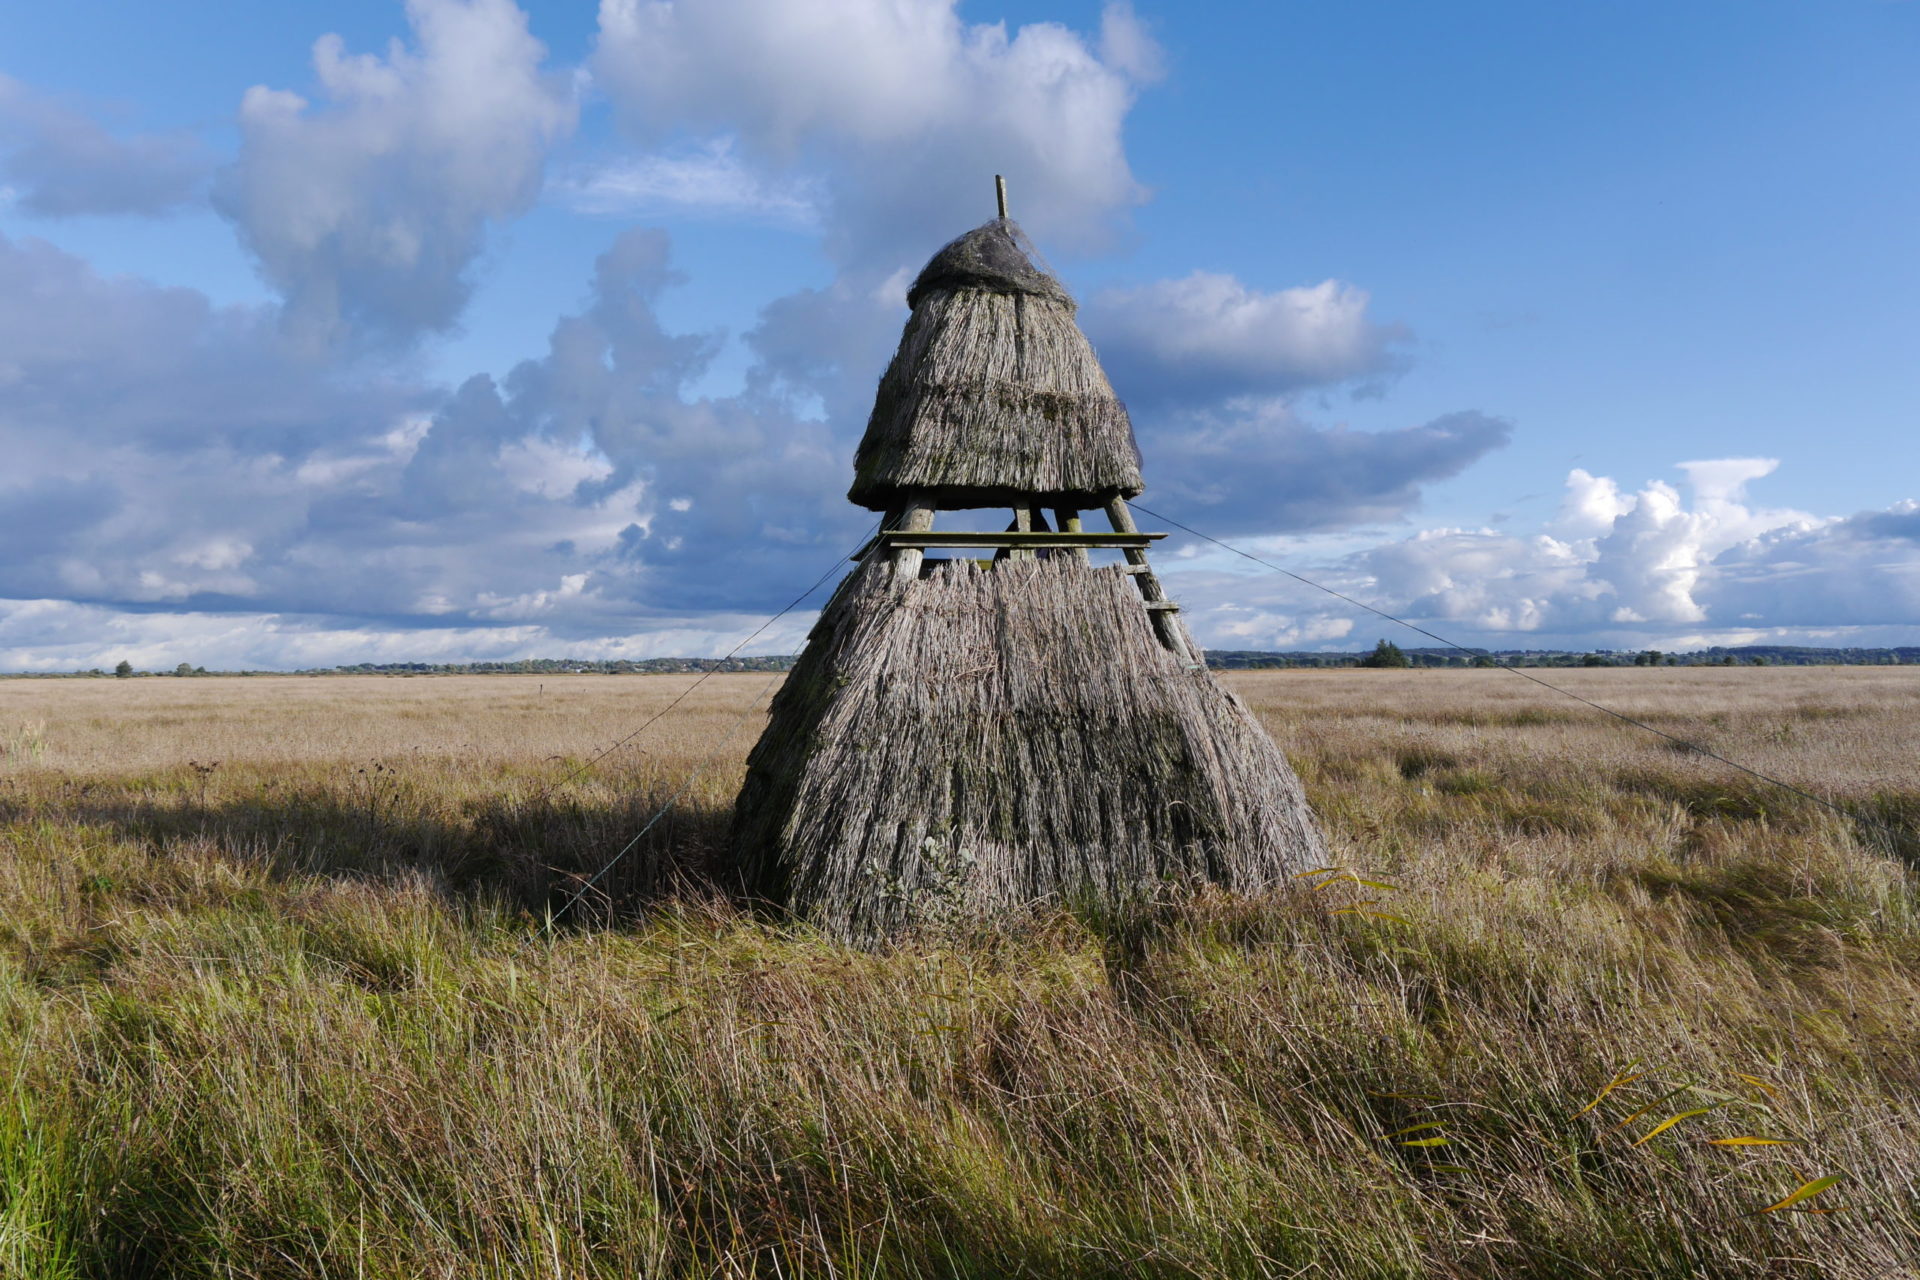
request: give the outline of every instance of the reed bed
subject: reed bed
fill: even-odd
[[[1920,944],[1915,877],[1920,851],[1920,677],[1902,669],[1557,672],[1577,690],[1815,789],[1871,820],[1850,820],[1580,710],[1499,671],[1231,673],[1226,679],[1287,748],[1329,833],[1327,867],[1262,895],[1176,895],[1120,913],[1053,912],[1004,931],[941,923],[873,953],[727,906],[699,878],[720,852],[753,718],[730,743],[720,735],[764,682],[715,676],[654,736],[571,782],[566,774],[685,688],[690,677],[0,681],[0,791],[0,1276],[839,1276],[1899,1277],[1920,1274]],[[707,770],[680,817],[629,857],[638,869],[551,930],[543,915],[694,767]]]

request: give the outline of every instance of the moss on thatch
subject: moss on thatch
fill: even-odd
[[[889,510],[913,490],[929,494],[943,507],[994,506],[1020,501],[1079,508],[1095,507],[1114,495],[1135,496],[1143,489],[1130,420],[1074,319],[1074,303],[1058,281],[1032,264],[1014,224],[998,219],[954,241],[933,257],[908,294],[913,311],[896,354],[882,379],[869,425],[856,455],[851,500],[875,510]]]
[[[876,556],[834,598],[772,708],[770,725],[752,754],[736,813],[733,841],[750,890],[852,940],[871,943],[925,918],[1005,912],[1052,899],[1125,901],[1159,884],[1209,882],[1240,890],[1260,889],[1325,860],[1323,846],[1294,773],[1252,714],[1203,669],[1190,669],[1158,642],[1134,585],[1118,570],[1069,559],[941,563],[925,578],[904,577]]]

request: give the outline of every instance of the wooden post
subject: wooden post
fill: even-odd
[[[996,198],[997,202],[998,218],[1004,221],[1008,216],[1006,185],[1004,176],[995,174]]]
[[[1055,509],[1055,517],[1061,532],[1083,533],[1080,513],[1075,509]],[[1084,548],[1070,550],[1066,554],[1082,562],[1088,562],[1090,557]]]
[[[1038,533],[1049,533],[1054,531],[1044,510],[1037,505],[1029,507],[1029,517],[1030,531]],[[1038,559],[1049,559],[1062,552],[1055,550],[1041,550],[1030,553]]]
[[[1013,509],[1013,519],[1008,531],[1027,532],[1033,531],[1033,522],[1034,508],[1029,504],[1018,504]],[[1008,550],[1008,559],[1032,560],[1036,558],[1036,554],[1033,550],[1025,548],[1013,548]]]
[[[1168,601],[1163,589],[1150,568],[1145,550],[1128,549],[1123,552],[1129,565],[1136,567],[1133,576],[1147,607],[1155,631],[1164,646],[1183,662],[1191,666],[1196,664],[1177,616],[1177,606]],[[1126,501],[1118,496],[1107,501],[1105,509],[1114,530],[1119,533],[1138,533]]]
[[[925,493],[915,493],[907,499],[897,527],[907,532],[926,532],[932,530],[934,507]],[[893,556],[896,574],[903,577],[918,578],[924,552],[917,548],[897,548]]]

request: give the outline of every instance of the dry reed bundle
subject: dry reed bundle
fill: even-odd
[[[923,919],[996,913],[1064,896],[1121,902],[1161,884],[1205,881],[1240,890],[1255,890],[1325,861],[1324,846],[1294,773],[1253,715],[1203,669],[1189,669],[1157,641],[1135,588],[1117,567],[1094,567],[1065,556],[1048,560],[940,563],[924,578],[905,578],[878,556],[857,571],[823,614],[807,649],[773,704],[770,727],[752,752],[732,838],[749,889],[850,940],[871,943]]]
[[[950,243],[931,260],[908,293],[912,313],[895,356],[881,381],[869,426],[856,455],[851,501],[878,511],[896,507],[908,490],[930,494],[942,508],[1004,505],[1021,500],[1061,507],[1096,507],[1113,495],[1135,496],[1143,487],[1130,421],[1074,318],[1075,304],[1061,285],[1031,262],[1016,225],[998,218]]]

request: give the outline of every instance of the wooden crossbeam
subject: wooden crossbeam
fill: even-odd
[[[1143,549],[1156,540],[1166,537],[1166,533],[1128,533],[1021,531],[924,531],[899,529],[884,531],[852,558],[857,560],[876,547],[887,549],[973,548],[1034,550],[1051,549],[1083,550],[1088,548]]]

